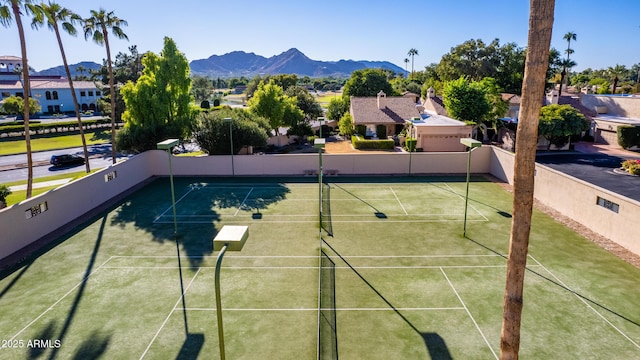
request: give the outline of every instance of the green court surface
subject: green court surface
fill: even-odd
[[[219,355],[214,280],[217,251],[213,250],[212,240],[223,225],[249,225],[249,238],[241,252],[227,252],[222,263],[221,289],[226,353],[229,359],[318,359],[327,359],[335,344],[340,359],[498,359],[512,197],[502,187],[482,177],[471,178],[466,237],[462,236],[465,205],[464,177],[419,177],[329,178],[332,235],[319,229],[319,188],[315,178],[303,178],[176,178],[175,184],[177,243],[173,237],[174,224],[169,179],[157,179],[102,213],[0,278],[0,359],[218,359]],[[534,212],[526,277],[520,355],[521,359],[640,359],[640,271],[539,212]]]

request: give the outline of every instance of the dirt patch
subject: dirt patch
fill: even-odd
[[[638,268],[640,268],[640,256],[632,252],[607,238],[596,233],[581,224],[566,216],[565,216],[554,209],[534,199],[534,208],[543,212],[551,217],[558,222],[584,237],[623,260],[633,265]],[[493,181],[509,192],[513,193],[513,187],[507,183],[505,183],[498,179],[491,176],[487,176]]]

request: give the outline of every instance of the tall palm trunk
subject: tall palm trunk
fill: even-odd
[[[87,147],[83,126],[81,118],[80,107],[78,102],[76,93],[74,87],[65,53],[60,34],[59,29],[57,22],[53,24],[55,34],[57,39],[61,54],[65,70],[70,88],[74,105],[75,110],[79,128],[80,135],[82,143],[85,162],[86,172],[89,173],[90,171],[89,157]]]
[[[115,91],[113,71],[110,49],[108,38],[108,33],[106,27],[103,26],[102,30],[106,49],[107,53],[107,58],[109,77],[110,95],[111,117],[111,136],[112,158],[112,163],[115,164],[116,162],[116,142],[115,115]]]
[[[521,116],[518,124],[514,173],[514,187],[513,214],[507,268],[500,350],[500,359],[518,360],[520,344],[520,332],[523,303],[523,289],[533,204],[535,158],[538,123],[542,97],[545,89],[545,76],[549,61],[549,52],[554,16],[555,0],[530,0],[530,14],[527,52],[522,94]]]
[[[20,40],[22,61],[23,83],[24,115],[24,121],[25,137],[27,160],[27,166],[28,170],[26,196],[27,199],[32,196],[33,176],[33,168],[32,153],[30,139],[29,119],[30,111],[29,103],[30,85],[28,61],[27,56],[25,36],[21,18],[21,14],[18,1],[12,0],[12,10],[15,18]]]

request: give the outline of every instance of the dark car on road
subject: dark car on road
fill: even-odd
[[[53,155],[50,160],[50,164],[55,167],[59,167],[85,164],[85,160],[82,156],[74,154],[65,154],[61,155]]]

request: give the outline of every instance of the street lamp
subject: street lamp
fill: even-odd
[[[319,214],[322,215],[322,201],[320,201],[322,197],[322,189],[323,179],[322,181],[323,174],[322,153],[325,146],[325,138],[316,138],[314,141],[314,147],[318,149],[319,158],[318,173],[319,195]],[[322,231],[322,216],[319,216],[320,231]]]
[[[171,190],[172,203],[174,226],[174,235],[178,234],[177,233],[177,224],[176,215],[175,198],[174,185],[173,180],[171,156],[171,148],[175,146],[179,143],[179,139],[168,139],[157,144],[157,149],[166,150],[168,155],[169,161],[170,180]]]
[[[465,207],[464,215],[463,236],[467,237],[466,236],[467,209],[468,205],[469,184],[470,178],[470,167],[471,153],[473,149],[481,147],[482,143],[480,141],[470,138],[461,138],[459,142],[469,148],[468,152],[467,171],[466,184]]]
[[[220,268],[224,254],[227,250],[232,251],[240,251],[243,247],[249,235],[248,226],[238,226],[224,225],[213,240],[214,251],[219,250],[219,252],[216,263],[215,272],[216,311],[217,315],[218,331],[219,341],[220,359],[225,360],[224,334],[223,330],[222,311],[220,293]]]
[[[234,163],[233,138],[232,136],[233,132],[232,129],[233,119],[231,118],[224,118],[224,123],[229,123],[230,139],[230,144],[231,160],[232,176],[235,176]]]

